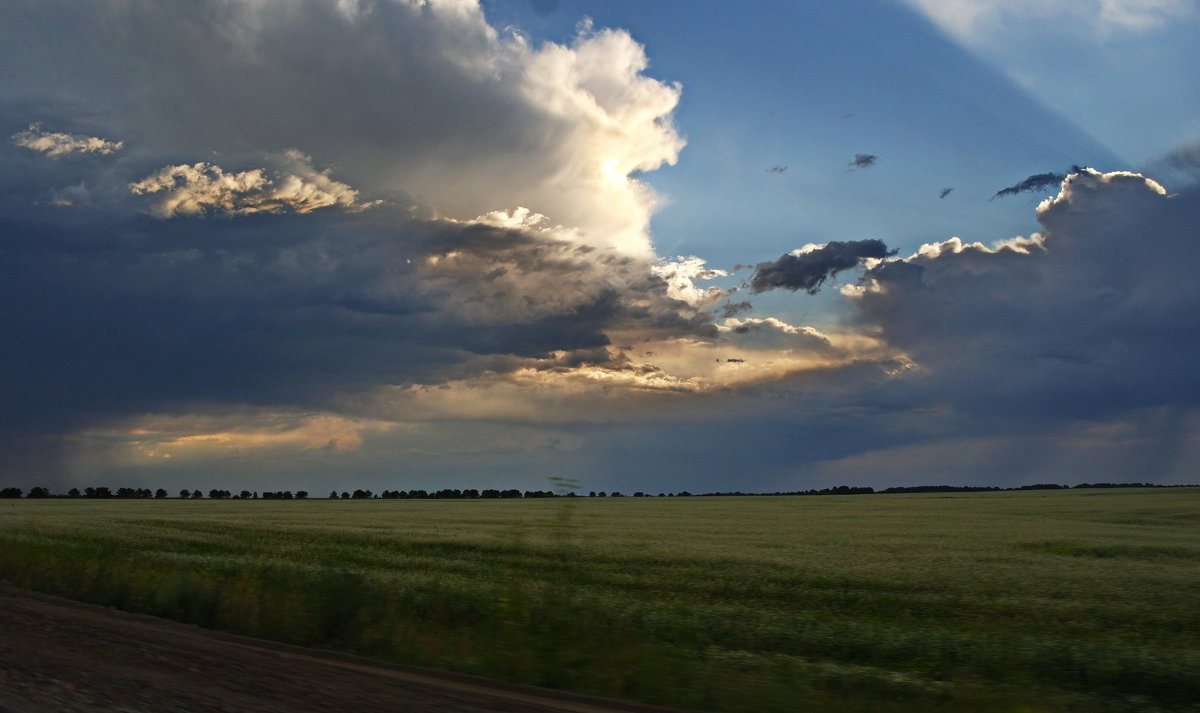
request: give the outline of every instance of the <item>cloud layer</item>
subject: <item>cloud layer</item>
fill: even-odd
[[[1077,28],[1081,26],[1101,34],[1116,32],[1142,31],[1160,27],[1166,23],[1195,13],[1195,5],[1185,0],[904,0],[923,12],[950,34],[971,42],[982,42],[998,27],[1028,22],[1062,20]]]
[[[502,477],[532,467],[576,470],[606,482],[686,473],[700,482],[745,478],[758,485],[718,483],[712,489],[792,489],[802,478],[839,477],[933,457],[965,464],[1025,441],[1061,456],[1014,464],[1008,478],[1041,477],[1048,463],[1093,463],[1081,455],[1111,433],[1134,453],[1161,452],[1164,479],[1190,461],[1197,423],[1200,291],[1193,276],[1200,205],[1194,188],[1172,193],[1140,174],[1079,169],[1037,208],[1043,232],[989,245],[940,239],[901,259],[880,239],[830,239],[756,265],[748,285],[737,288],[699,256],[659,257],[651,246],[649,219],[660,198],[638,176],[675,161],[684,143],[671,120],[683,88],[649,76],[645,51],[627,32],[582,26],[567,42],[538,44],[489,26],[478,3],[465,0],[94,2],[16,0],[0,9],[0,61],[12,69],[0,87],[0,275],[0,391],[0,476],[24,486],[28,473],[170,473],[220,462],[239,472],[329,472],[331,463],[381,477],[417,460],[426,473],[459,473],[504,453]],[[802,295],[764,295],[779,288],[811,294],[858,267],[864,270],[820,330],[762,309]]]

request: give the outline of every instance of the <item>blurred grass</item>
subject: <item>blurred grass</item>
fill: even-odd
[[[473,501],[213,501],[19,500],[0,504],[0,577],[19,586],[244,634],[577,691],[732,713],[787,711],[1200,711],[1200,489],[1172,489],[756,498],[654,498]]]

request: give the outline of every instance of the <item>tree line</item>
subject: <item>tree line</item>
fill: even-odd
[[[139,499],[166,499],[172,496],[166,489],[132,488],[124,487],[118,488],[114,491],[108,487],[100,486],[81,489],[73,487],[65,493],[57,494],[44,487],[33,487],[26,495],[21,488],[9,487],[0,489],[0,498],[29,498],[33,499],[48,498]],[[237,494],[227,490],[209,489],[207,499],[306,499],[308,495],[307,491],[271,491],[263,492],[244,490]],[[202,499],[206,497],[202,490],[184,488],[177,493],[177,499]]]
[[[846,495],[1037,490],[1105,488],[1141,488],[1198,487],[1194,485],[1164,485],[1140,482],[1120,483],[1100,482],[1071,485],[1043,483],[1011,487],[930,485],[889,487],[878,491],[868,486],[842,486],[796,491],[764,492],[708,492],[696,494],[686,491],[653,494],[637,491],[628,496],[619,491],[590,491],[586,496],[569,491],[564,494],[545,490],[494,489],[386,490],[376,493],[370,490],[331,491],[327,499],[521,499],[567,497],[657,497],[770,496]],[[57,494],[41,486],[31,488],[27,494],[19,487],[0,488],[0,498],[25,498],[166,499],[173,496],[165,489],[134,488],[124,487],[113,490],[107,487],[72,488],[65,493]],[[242,490],[236,494],[228,490],[209,489],[207,499],[227,499],[301,500],[310,498],[308,491],[256,491]],[[175,499],[203,499],[207,496],[201,490],[183,488],[176,494]]]

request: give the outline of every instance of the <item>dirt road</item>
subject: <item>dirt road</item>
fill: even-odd
[[[0,583],[0,713],[477,713],[669,713],[667,709],[503,683],[470,676],[380,663],[358,657],[302,648],[231,635],[146,616],[136,615],[19,590]]]

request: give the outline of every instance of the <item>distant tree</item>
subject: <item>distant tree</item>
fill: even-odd
[[[303,490],[295,492],[295,499],[308,499],[308,492]]]
[[[41,487],[35,487],[31,489],[26,497],[28,498],[41,499],[50,497],[50,492],[47,488]]]
[[[338,499],[339,495],[337,491],[331,491],[329,495],[329,499]]]
[[[21,488],[13,487],[7,487],[0,490],[0,498],[20,498],[23,492]]]
[[[105,499],[115,497],[109,487],[103,486],[99,486],[94,489],[94,495],[91,497],[101,498]]]
[[[185,488],[180,490],[179,494],[179,498],[184,499],[191,497],[191,491]]]
[[[72,487],[68,492],[68,497],[75,498],[81,497],[81,491],[76,487]]]
[[[191,498],[194,499],[199,499],[203,498],[202,492],[198,489],[192,491]]]
[[[247,499],[251,499],[251,492],[247,490],[242,490],[240,493],[240,499],[246,500]]]
[[[348,492],[344,491],[341,494],[341,499],[350,499],[350,495]]]

